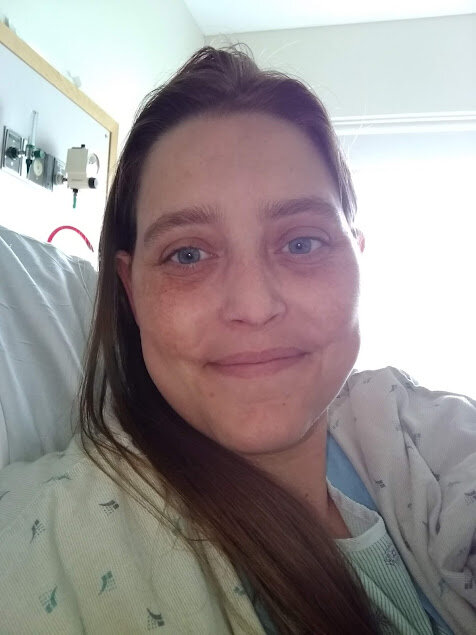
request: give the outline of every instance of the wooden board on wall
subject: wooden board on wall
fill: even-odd
[[[34,110],[38,113],[35,145],[64,163],[68,148],[85,144],[89,151],[97,154],[101,162],[98,177],[98,188],[94,190],[84,189],[78,192],[77,206],[73,209],[73,191],[65,185],[54,187],[52,191],[31,182],[24,173],[20,176],[8,169],[0,169],[0,224],[20,233],[45,242],[58,227],[74,227],[86,236],[93,248],[92,252],[78,234],[68,229],[54,235],[53,244],[69,254],[88,259],[96,266],[100,233],[107,193],[114,173],[117,153],[118,125],[113,119],[36,53],[4,25],[0,23],[0,74],[3,86],[8,88],[0,94],[0,135],[6,126],[26,140],[31,134]]]
[[[0,42],[64,95],[110,132],[108,163],[108,189],[111,182],[115,167],[117,156],[118,132],[118,123],[113,119],[93,101],[39,55],[4,24],[0,22]]]

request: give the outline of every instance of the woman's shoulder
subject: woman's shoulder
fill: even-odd
[[[91,460],[76,440],[64,452],[46,455],[33,463],[14,463],[0,472],[0,612],[3,626],[9,632],[99,632],[103,633],[142,632],[161,626],[164,633],[193,632],[229,632],[201,566],[182,538],[182,520],[157,492],[154,501],[164,512],[165,522],[161,522]],[[234,605],[240,604],[242,613],[255,624],[255,632],[260,632],[257,619],[233,569],[212,550],[209,561],[217,570],[221,586],[225,583]],[[203,549],[212,548],[204,542]]]
[[[74,477],[89,470],[94,470],[90,460],[81,448],[76,437],[73,437],[65,451],[48,453],[36,460],[31,462],[20,461],[12,463],[0,470],[0,535],[7,529],[10,524],[28,508],[41,504],[42,499],[49,496],[54,489],[56,496],[60,497],[65,482],[71,482]]]
[[[144,557],[142,564],[146,568],[152,538],[156,540],[155,546],[158,553],[168,552],[173,535],[168,542],[167,534],[152,517],[112,478],[102,470],[84,449],[79,437],[74,437],[64,452],[49,453],[31,463],[19,462],[9,465],[0,472],[0,595],[18,578],[31,580],[39,590],[41,578],[61,579],[65,572],[77,571],[80,576],[108,553],[130,553],[132,557]]]
[[[140,505],[124,491],[120,478],[112,478],[115,469],[104,470],[105,462],[95,458],[100,456],[92,445],[89,453],[85,451],[80,436],[76,435],[71,440],[65,451],[49,453],[32,462],[15,462],[0,470],[0,557],[7,550],[11,552],[21,533],[28,533],[30,541],[34,541],[39,531],[43,530],[54,521],[57,541],[70,529],[71,524],[82,524],[89,535],[102,526],[104,517],[112,514],[121,506],[135,509],[134,514],[140,516]],[[163,500],[156,492],[155,497],[159,507]],[[118,464],[118,458],[112,457],[113,466]],[[90,454],[96,459],[91,460]],[[129,470],[129,476],[134,474]]]
[[[30,521],[33,516],[46,518],[50,521],[54,516],[56,524],[60,520],[64,529],[68,523],[77,522],[80,516],[82,524],[86,522],[90,532],[104,514],[111,515],[120,505],[134,508],[136,513],[140,513],[136,508],[144,509],[130,493],[134,488],[127,487],[134,483],[137,487],[142,481],[128,465],[114,454],[106,452],[107,462],[93,444],[88,441],[88,453],[84,448],[80,435],[74,435],[65,451],[49,453],[32,462],[15,462],[0,470],[0,554],[9,533],[16,537],[19,526]],[[158,509],[164,511],[167,506],[164,498],[154,489],[153,496]],[[142,491],[149,486],[142,484]],[[122,465],[122,472],[117,468]],[[30,530],[35,533],[33,526]]]

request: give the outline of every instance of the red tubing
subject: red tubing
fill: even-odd
[[[81,237],[85,242],[89,249],[93,252],[94,252],[92,245],[85,235],[80,230],[73,226],[65,225],[66,226],[61,226],[56,228],[50,235],[47,241],[50,244],[52,240],[56,234],[60,231],[65,229],[69,229],[74,231],[81,236]]]

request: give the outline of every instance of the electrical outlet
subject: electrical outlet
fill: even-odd
[[[18,154],[22,149],[22,137],[8,128],[4,127],[3,143],[2,150],[2,167],[12,170],[21,176],[22,166],[22,156]]]

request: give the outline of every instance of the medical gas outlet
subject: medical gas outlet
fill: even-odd
[[[99,170],[99,160],[96,154],[90,153],[83,143],[80,147],[73,147],[68,149],[66,164],[66,179],[68,188],[73,189],[73,208],[76,207],[77,194],[80,189],[96,189],[98,185],[98,181],[95,177]]]

